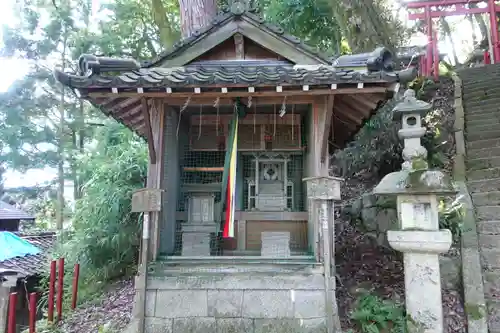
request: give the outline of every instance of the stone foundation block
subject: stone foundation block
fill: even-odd
[[[308,319],[312,318],[313,319],[323,317],[325,316],[325,295],[323,291],[298,290],[292,292],[296,295],[294,295],[294,318]]]
[[[261,235],[262,242],[261,255],[267,257],[274,257],[279,258],[290,257],[290,232],[262,232]]]
[[[171,319],[166,319],[150,317],[146,317],[145,320],[145,333],[172,333],[172,332],[173,326],[172,328],[173,320]]]
[[[185,232],[183,232],[182,237],[182,256],[210,256],[210,233]]]
[[[326,333],[325,324],[326,313],[323,275],[319,273],[310,274],[310,269],[296,270],[292,273],[280,273],[280,265],[276,265],[275,269],[268,273],[250,271],[237,273],[208,273],[203,271],[186,275],[182,267],[178,267],[177,276],[173,270],[164,276],[150,276],[147,285],[147,312],[146,333],[269,333]],[[333,306],[334,316],[337,316],[337,308]],[[330,292],[335,293],[333,288]]]
[[[208,317],[208,311],[207,290],[178,290],[176,291],[157,291],[155,313],[155,317],[164,318],[174,318],[197,317]]]
[[[146,292],[146,296],[145,315],[148,317],[154,317],[155,315],[156,301],[156,294],[157,294],[156,290],[147,290]]]
[[[292,292],[288,290],[248,290],[244,292],[242,317],[247,318],[293,318],[293,307]]]
[[[213,317],[222,318],[220,317],[232,318],[230,317],[236,318],[241,317],[242,313],[243,299],[243,290],[209,290],[208,293],[208,316]]]
[[[216,319],[216,333],[254,333],[254,323],[252,319],[234,318],[227,318],[223,319]]]
[[[326,323],[324,318],[319,319],[302,320],[294,319],[255,319],[254,324],[255,328],[253,333],[326,333]]]
[[[314,274],[310,275],[304,274],[273,275],[261,274],[237,274],[231,275],[225,274],[221,274],[190,276],[170,276],[166,277],[150,278],[147,285],[148,290],[208,290],[212,289],[219,290],[246,290],[250,289],[269,290],[297,289],[306,290],[324,290],[324,277],[320,274]],[[331,287],[335,289],[335,278],[331,278]]]
[[[173,320],[173,331],[180,333],[216,333],[216,322],[215,318],[206,317],[204,318],[181,318]]]

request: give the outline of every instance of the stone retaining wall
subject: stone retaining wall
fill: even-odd
[[[146,298],[146,333],[189,333],[193,332],[214,333],[273,333],[326,332],[325,319],[325,309],[324,279],[322,274],[291,274],[287,275],[259,274],[223,274],[212,273],[195,276],[183,276],[149,277]],[[331,286],[335,286],[335,278],[332,278]]]

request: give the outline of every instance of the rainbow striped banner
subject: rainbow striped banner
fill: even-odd
[[[225,216],[225,221],[223,231],[223,238],[234,238],[234,219],[235,211],[236,189],[236,179],[237,157],[237,149],[238,127],[238,116],[236,115],[233,121],[233,134],[229,141],[230,146],[228,148],[228,152],[230,152],[229,161],[227,184],[226,198],[225,209],[226,207]]]

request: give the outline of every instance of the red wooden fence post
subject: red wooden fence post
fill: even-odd
[[[37,296],[36,292],[34,292],[30,294],[29,301],[29,333],[35,333],[36,329],[36,310]]]
[[[56,262],[54,259],[51,263],[50,268],[49,292],[48,301],[48,320],[49,322],[53,322],[54,314],[54,300],[55,292],[56,270]]]
[[[14,292],[10,294],[9,301],[8,323],[8,333],[16,333],[16,312],[17,298],[17,294],[18,293]]]
[[[74,269],[72,297],[72,309],[74,309],[76,308],[77,300],[78,289],[79,273],[79,268],[80,268],[79,264],[75,264]]]
[[[64,285],[63,287],[64,277],[64,258],[59,258],[58,269],[58,276],[57,297],[56,307],[57,311],[57,321],[60,321],[62,318],[62,311],[63,293]]]

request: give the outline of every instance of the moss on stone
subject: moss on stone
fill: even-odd
[[[486,315],[486,307],[483,305],[467,303],[466,302],[464,307],[466,313],[471,319],[475,320],[479,320],[485,317]]]
[[[419,170],[427,170],[428,168],[428,163],[426,159],[422,156],[419,156],[412,159],[412,169],[416,171]]]

